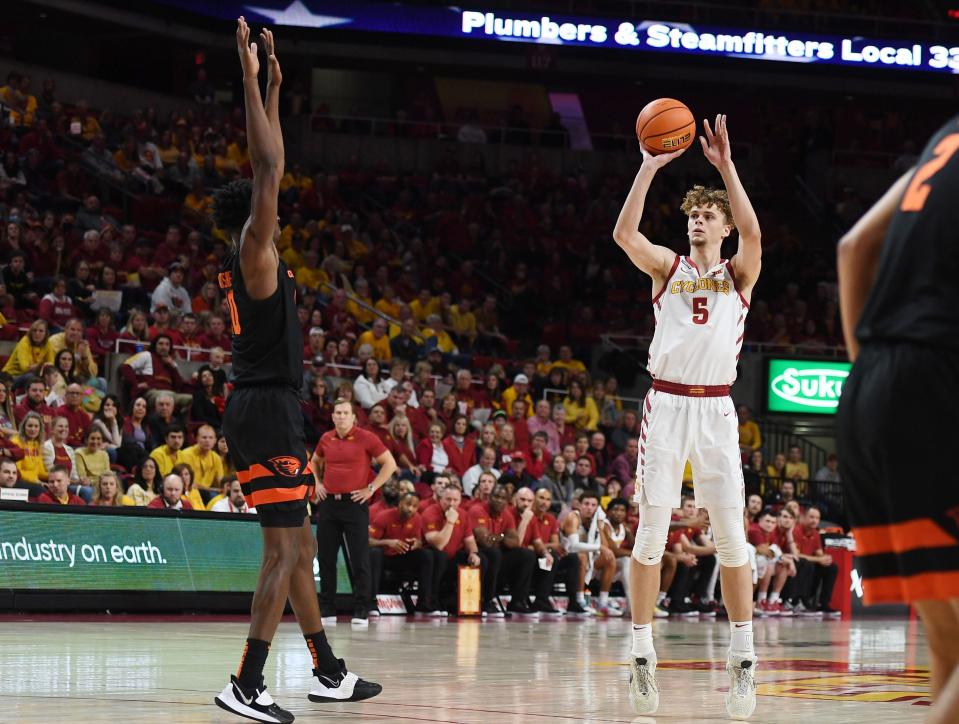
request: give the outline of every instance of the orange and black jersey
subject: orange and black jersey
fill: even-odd
[[[220,287],[226,295],[230,311],[232,335],[232,366],[231,381],[238,387],[286,385],[298,390],[302,383],[302,332],[296,309],[296,287],[293,274],[281,258],[278,263],[276,292],[266,299],[254,300],[249,297],[243,281],[238,250],[234,248],[227,258],[218,279]]]
[[[951,276],[959,261],[959,246],[956,242],[955,206],[959,193],[959,116],[956,116],[938,131],[925,147],[889,227],[882,249],[875,284],[866,302],[856,333],[858,339],[863,345],[876,342],[917,344],[959,352],[959,325]]]

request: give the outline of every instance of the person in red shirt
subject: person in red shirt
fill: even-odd
[[[461,491],[454,486],[447,486],[443,491],[438,505],[430,507],[423,515],[424,536],[428,545],[444,554],[447,559],[446,570],[439,587],[439,601],[441,608],[452,609],[442,603],[447,600],[455,601],[458,588],[458,570],[461,564],[480,568],[481,579],[485,581],[485,574],[487,570],[487,560],[479,555],[477,543],[470,526],[468,513],[460,509]]]
[[[534,572],[534,608],[543,614],[555,615],[556,610],[552,605],[550,597],[557,575],[564,582],[568,601],[566,612],[572,615],[581,615],[586,613],[586,609],[577,602],[576,594],[579,589],[581,576],[581,562],[578,554],[567,551],[560,542],[559,533],[560,528],[557,518],[549,512],[552,502],[552,494],[548,488],[540,488],[535,493],[531,504],[534,516],[530,526],[535,528],[534,538],[530,541],[530,545],[539,558],[545,563],[545,568],[538,565]],[[528,501],[527,489],[522,489],[516,493],[517,510],[524,508]],[[531,537],[527,532],[526,539]]]
[[[400,498],[399,481],[394,478],[386,482],[382,488],[378,497],[369,505],[369,512],[370,520],[374,521],[379,514],[389,509],[396,507]]]
[[[365,429],[376,435],[380,440],[385,448],[395,455],[395,445],[389,430],[386,425],[387,419],[387,415],[385,407],[380,404],[375,404],[370,410]]]
[[[45,400],[46,390],[43,380],[36,376],[28,383],[27,393],[14,410],[15,424],[19,425],[28,412],[35,412],[40,415],[45,426],[49,426],[56,414],[56,409],[48,405]]]
[[[147,504],[147,508],[162,509],[193,510],[193,507],[189,500],[183,498],[184,490],[184,484],[182,479],[178,475],[170,474],[163,479],[162,489],[162,493]]]
[[[115,344],[119,334],[114,327],[113,314],[110,309],[104,307],[98,310],[95,324],[87,328],[85,332],[85,337],[93,355],[101,369],[105,369],[105,356],[115,351]]]
[[[818,529],[821,518],[821,511],[813,506],[808,508],[799,525],[793,529],[793,539],[796,545],[800,568],[798,576],[802,579],[797,584],[801,601],[807,611],[817,611],[829,616],[837,616],[842,614],[829,606],[838,574],[838,567],[830,555],[824,552],[821,536]],[[819,606],[815,604],[820,585],[822,586],[819,598]]]
[[[148,337],[152,342],[158,337],[162,335],[169,337],[172,345],[182,346],[182,338],[179,332],[171,323],[171,311],[166,304],[158,304],[153,311],[154,324],[149,327],[148,332]]]
[[[511,415],[507,423],[513,426],[515,445],[518,449],[524,450],[528,450],[530,446],[530,436],[527,421],[527,411],[526,402],[522,399],[516,399],[512,404]]]
[[[374,495],[396,472],[397,466],[392,455],[377,435],[357,426],[352,404],[349,400],[338,398],[333,407],[334,429],[323,434],[316,446],[311,462],[316,484],[313,500],[318,516],[317,537],[321,584],[320,600],[321,616],[328,622],[335,620],[336,568],[338,552],[341,542],[345,543],[348,558],[353,564],[354,611],[352,623],[359,626],[367,626],[370,606],[372,602],[370,590],[369,511],[367,504]],[[375,475],[370,466],[375,463],[379,469]]]
[[[379,590],[381,570],[385,570],[417,577],[419,595],[416,607],[417,612],[439,616],[443,615],[436,605],[439,583],[445,570],[446,556],[434,548],[424,547],[422,518],[417,511],[419,500],[415,494],[410,493],[401,497],[397,507],[385,510],[372,519],[369,529],[370,554],[372,574],[372,589],[375,597]],[[440,572],[433,567],[438,564]]]
[[[40,303],[38,311],[39,317],[47,322],[50,328],[56,330],[62,329],[70,319],[76,315],[77,311],[72,299],[67,294],[67,282],[64,277],[59,276],[54,279],[51,293],[44,296]]]
[[[418,512],[422,514],[432,507],[440,507],[443,493],[447,487],[451,484],[451,480],[449,476],[444,474],[434,474],[431,482],[432,497],[422,499],[419,504],[418,508]]]
[[[532,550],[522,546],[514,518],[508,507],[509,499],[506,489],[502,484],[496,484],[488,502],[475,505],[470,509],[470,527],[479,547],[480,556],[488,559],[487,573],[483,581],[483,609],[490,616],[499,611],[492,601],[499,588],[500,575],[510,580],[511,599],[508,608],[509,612],[522,615],[529,615],[537,613],[530,607],[528,596],[536,563],[536,556]],[[525,522],[529,524],[530,515]]]
[[[226,326],[223,318],[217,315],[211,315],[207,320],[205,331],[199,337],[199,341],[202,348],[207,349],[218,347],[227,352],[232,351],[232,339],[226,332]]]
[[[70,472],[61,466],[55,466],[48,472],[47,491],[37,497],[36,502],[40,503],[62,505],[85,505],[84,501],[78,496],[68,492]]]
[[[497,482],[496,476],[491,472],[482,472],[479,476],[473,491],[473,497],[463,505],[469,511],[474,506],[487,504],[493,489]]]
[[[790,575],[795,576],[795,565],[790,556],[791,547],[787,544],[785,552],[781,545],[786,542],[780,528],[776,524],[777,517],[768,509],[760,515],[756,526],[750,528],[747,534],[748,541],[756,547],[757,556],[758,592],[757,608],[760,615],[781,615],[782,607],[779,602],[780,594]],[[784,511],[785,515],[792,517],[791,513]],[[761,562],[761,558],[766,558],[766,563]],[[769,594],[770,585],[773,590]],[[789,542],[793,542],[790,535]]]
[[[464,415],[456,415],[453,420],[450,432],[442,441],[443,447],[447,454],[449,461],[447,466],[461,478],[473,464],[476,456],[476,445],[474,437],[470,432],[468,418]]]
[[[72,383],[66,387],[65,398],[65,404],[56,410],[55,415],[66,418],[69,424],[70,432],[66,442],[73,448],[84,446],[87,433],[92,423],[92,417],[82,408],[83,396],[83,388],[78,383]]]
[[[552,456],[547,449],[548,441],[548,434],[544,431],[540,431],[531,435],[530,442],[529,455],[527,460],[526,471],[533,479],[537,481],[543,477],[550,469],[552,460]]]

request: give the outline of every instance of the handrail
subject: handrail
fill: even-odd
[[[780,343],[744,341],[743,350],[763,354],[791,354],[802,353],[825,357],[845,358],[848,353],[844,346],[826,346],[808,345],[802,342],[785,344]],[[632,348],[640,348],[648,345],[653,341],[651,337],[626,333],[614,333],[600,334],[601,342],[605,345],[618,348],[622,351]],[[631,342],[635,344],[622,344],[616,340]]]

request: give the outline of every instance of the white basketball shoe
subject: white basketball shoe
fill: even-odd
[[[631,657],[629,665],[630,669],[629,676],[629,696],[634,712],[638,714],[652,714],[657,711],[659,702],[659,694],[655,676],[656,661],[652,658]]]

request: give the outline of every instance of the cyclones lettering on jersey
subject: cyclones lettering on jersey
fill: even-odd
[[[691,293],[699,291],[712,291],[728,295],[731,289],[730,281],[726,280],[720,280],[700,277],[698,281],[680,280],[672,282],[670,289],[670,294]]]

